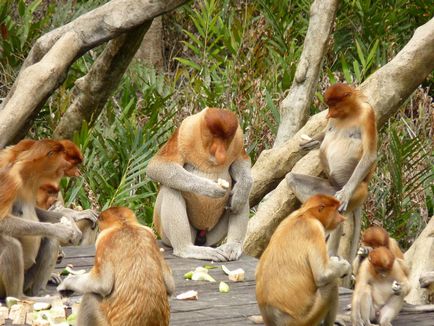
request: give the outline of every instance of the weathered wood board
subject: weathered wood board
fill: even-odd
[[[165,257],[172,268],[176,284],[176,295],[192,289],[198,291],[198,301],[186,301],[176,300],[174,295],[170,300],[171,308],[171,325],[178,326],[185,325],[229,325],[233,326],[246,325],[255,325],[246,318],[252,315],[258,315],[259,311],[255,300],[255,271],[257,259],[243,255],[240,261],[223,263],[231,270],[242,267],[246,273],[246,281],[234,283],[230,281],[220,268],[212,269],[208,272],[216,279],[217,283],[211,283],[204,281],[196,281],[184,280],[183,275],[199,266],[211,263],[192,259],[183,259],[172,255],[170,249],[165,248]],[[89,270],[93,264],[95,251],[93,247],[66,247],[65,252],[65,257],[61,263],[57,265],[57,269],[61,270],[68,264],[74,265],[74,269],[84,269]],[[414,313],[402,312],[394,322],[393,326],[430,326],[434,325],[434,312],[426,313]],[[340,295],[340,303],[341,313],[351,300],[351,291],[341,288]],[[220,281],[225,281],[230,287],[230,293],[219,293],[218,288]],[[55,286],[49,286],[50,293],[55,293]],[[5,325],[12,325],[11,321],[7,320]],[[220,267],[222,263],[215,263],[214,265]]]

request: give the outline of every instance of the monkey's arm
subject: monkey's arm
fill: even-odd
[[[88,273],[80,275],[68,275],[64,280],[57,288],[59,292],[68,290],[76,292],[82,294],[91,293],[95,293],[100,295],[104,297],[110,294],[112,291],[114,283],[114,274],[111,266],[108,266],[108,264],[102,264],[99,270],[99,274],[96,273],[94,268]]]
[[[216,183],[206,178],[201,177],[187,171],[181,164],[161,159],[159,159],[157,154],[149,163],[146,169],[146,173],[148,177],[170,188],[181,191],[197,193],[209,197],[223,197],[227,193],[225,189]]]
[[[232,178],[235,182],[235,184],[232,189],[231,195],[230,206],[230,210],[235,213],[239,212],[244,206],[248,201],[249,196],[253,181],[251,174],[251,163],[249,158],[240,158],[235,161],[231,164],[229,171]]]
[[[369,253],[372,249],[371,247],[363,246],[361,246],[358,250],[357,254],[352,264],[352,274],[356,276],[360,267],[361,264],[368,255]]]
[[[43,222],[58,223],[63,216],[70,216],[75,221],[86,219],[91,221],[95,225],[96,225],[98,214],[99,213],[91,209],[79,211],[63,207],[61,208],[57,208],[54,210],[46,210],[36,207],[35,206],[35,210],[39,220]]]
[[[341,190],[336,193],[336,198],[341,202],[340,211],[345,211],[354,192],[358,185],[365,179],[377,158],[377,132],[374,112],[371,109],[361,124],[361,132],[363,151],[362,156],[350,178]]]
[[[39,236],[58,239],[65,242],[77,245],[81,238],[81,232],[70,219],[71,225],[67,225],[62,223],[58,223],[54,224],[50,223],[37,222],[19,217],[9,215],[1,220],[0,221],[0,233],[15,237],[26,236]]]

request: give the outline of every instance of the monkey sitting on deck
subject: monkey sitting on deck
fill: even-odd
[[[290,326],[308,326],[319,325],[322,321],[324,326],[330,326],[334,324],[338,307],[338,287],[337,280],[351,272],[351,266],[346,260],[335,257],[328,257],[325,239],[326,232],[333,230],[346,219],[337,211],[340,204],[334,197],[323,195],[317,195],[308,199],[299,210],[295,211],[278,226],[258,263],[256,274],[256,297],[264,321],[267,326],[285,325]]]
[[[392,251],[385,247],[379,247],[374,249],[369,253],[368,258],[363,261],[360,266],[356,278],[356,282],[352,300],[352,325],[357,326],[370,326],[377,322],[381,326],[392,326],[392,321],[399,313],[404,303],[404,299],[410,291],[410,286],[408,278],[409,272],[407,267],[402,259],[396,259]]]
[[[70,290],[84,294],[79,308],[77,326],[134,326],[143,325],[152,326],[169,325],[170,310],[167,296],[174,292],[174,281],[169,267],[162,257],[151,229],[138,223],[135,214],[127,208],[121,207],[112,207],[102,212],[99,218],[99,227],[101,231],[96,242],[95,264],[89,273],[78,275],[69,275],[56,289],[61,292]]]
[[[182,257],[218,261],[237,260],[242,252],[242,245],[247,228],[249,209],[248,199],[252,183],[250,160],[243,147],[243,134],[235,114],[227,109],[206,108],[200,112],[184,119],[179,128],[148,164],[146,171],[150,178],[161,183],[154,210],[154,224],[164,243],[172,247],[174,255]],[[227,236],[226,243],[215,248],[211,247],[219,244]]]

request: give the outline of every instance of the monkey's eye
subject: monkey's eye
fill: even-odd
[[[50,157],[54,155],[54,151],[49,151],[47,154],[48,157]]]

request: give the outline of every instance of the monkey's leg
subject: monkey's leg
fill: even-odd
[[[38,295],[39,292],[45,288],[48,282],[55,267],[59,249],[60,248],[58,240],[46,238],[42,238],[41,245],[36,259],[36,263],[26,272],[25,279],[24,291],[27,295],[34,296]]]
[[[24,270],[24,264],[21,243],[16,239],[8,236],[0,235],[0,280],[3,284],[4,293],[0,293],[1,296],[11,296],[19,298],[23,298]]]
[[[164,186],[162,186],[157,197],[156,209],[160,220],[163,242],[172,246],[174,255],[186,258],[191,258],[218,261],[227,261],[228,258],[224,252],[217,248],[198,246],[193,245],[192,234],[195,234],[195,230],[191,226],[187,215],[186,204],[181,192]]]
[[[360,238],[361,228],[362,208],[360,207],[356,207],[353,212],[354,226],[353,235],[350,252],[350,261],[353,261],[356,256],[359,244]]]
[[[289,172],[285,178],[289,187],[293,192],[297,199],[304,203],[307,199],[316,194],[324,194],[334,196],[339,189],[332,186],[327,179],[306,175]]]
[[[263,318],[266,326],[295,326],[299,324],[299,323],[294,320],[291,316],[283,312],[279,309],[272,306],[266,305],[268,306],[260,306],[260,311]]]
[[[379,316],[379,325],[382,326],[390,326],[392,325],[391,321],[398,315],[402,308],[404,301],[402,296],[400,295],[393,295],[383,307],[381,308]]]
[[[242,247],[246,232],[247,228],[249,211],[249,206],[247,202],[238,213],[227,212],[228,219],[227,226],[227,238],[226,243],[218,247],[218,249],[222,250],[226,255],[230,261],[239,259],[242,253]]]
[[[79,312],[78,310],[77,326],[102,326],[109,325],[100,307],[101,298],[94,294],[85,294],[82,298],[80,305]]]
[[[332,282],[332,283],[322,288],[317,289],[320,293],[321,297],[326,298],[327,298],[327,304],[328,310],[324,319],[322,326],[333,326],[335,322],[338,309],[339,301],[338,284],[337,286],[336,282]]]

